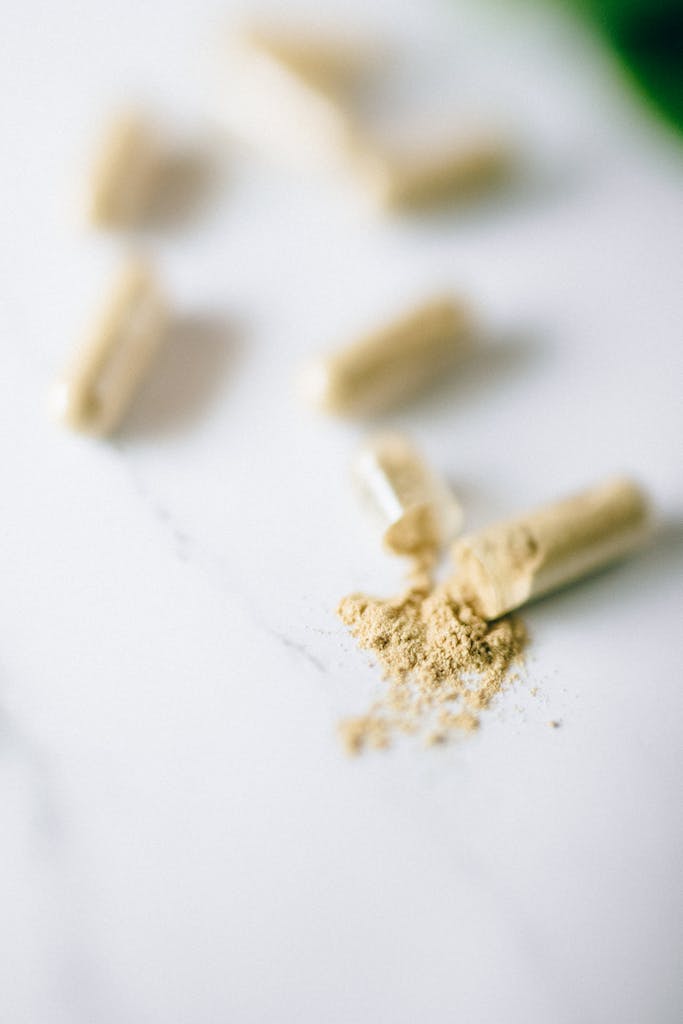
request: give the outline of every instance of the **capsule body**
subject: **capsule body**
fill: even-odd
[[[453,557],[457,567],[454,581],[472,601],[477,611],[487,619],[494,619],[522,605],[528,601],[560,587],[625,555],[644,540],[648,531],[648,504],[643,491],[631,479],[615,478],[575,496],[458,540],[453,547]]]
[[[302,70],[301,57],[284,56],[281,44],[247,31],[234,38],[229,56],[226,116],[230,128],[241,138],[279,160],[306,169],[343,169],[348,161],[348,153],[355,135],[355,127],[345,105],[326,88],[322,87],[310,69]]]
[[[386,549],[397,555],[413,555],[431,549],[435,552],[454,537],[462,525],[462,509],[445,481],[434,473],[414,446],[401,434],[387,433],[373,437],[365,443],[356,456],[354,467],[354,478],[367,508],[379,526]]]
[[[168,320],[166,303],[150,270],[139,262],[132,262],[123,269],[89,337],[69,368],[56,385],[53,396],[53,408],[56,415],[66,426],[81,432],[98,435],[108,434],[118,426],[132,398],[163,339]]]
[[[355,343],[312,362],[306,369],[301,381],[301,394],[314,406],[328,413],[345,416],[362,416],[379,412],[413,395],[446,370],[458,359],[471,341],[472,327],[469,314],[462,304],[447,298],[440,298],[425,303],[393,322],[360,338]]]
[[[373,62],[374,55],[370,47],[341,36],[322,35],[262,25],[248,27],[242,34],[242,38],[253,48],[262,52],[317,88],[329,91],[336,91],[353,83]]]
[[[479,191],[502,177],[509,164],[509,155],[501,142],[492,138],[470,138],[409,153],[386,153],[358,150],[355,165],[357,173],[378,205],[389,209],[394,208],[427,205],[451,198],[470,195]]]
[[[118,229],[130,227],[144,217],[150,204],[154,188],[160,173],[162,164],[160,149],[152,127],[141,117],[133,113],[118,117],[109,125],[91,173],[88,196],[88,218],[95,226]]]

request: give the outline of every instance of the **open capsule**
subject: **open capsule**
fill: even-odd
[[[531,600],[558,588],[627,554],[644,540],[648,532],[648,502],[642,489],[630,479],[615,478],[577,495],[459,539],[453,546],[453,558],[457,566],[453,582],[473,604],[484,618],[493,619],[517,608]]]
[[[461,528],[463,516],[461,506],[445,481],[435,474],[409,440],[397,433],[386,433],[375,436],[365,443],[359,451],[354,462],[354,477],[366,506],[380,528],[385,549],[397,555],[413,555],[430,549],[436,552],[456,535]]]

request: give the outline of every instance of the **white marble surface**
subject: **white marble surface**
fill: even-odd
[[[569,27],[524,7],[520,16],[479,3],[325,3],[414,42],[406,103],[435,96],[425,73],[441,67],[443,101],[475,95],[523,138],[531,169],[526,184],[480,207],[415,220],[382,222],[338,190],[226,154],[225,177],[190,224],[145,237],[179,312],[173,339],[121,437],[109,444],[73,438],[54,427],[44,413],[45,393],[99,294],[120,243],[88,235],[68,208],[92,127],[109,103],[138,91],[187,126],[220,107],[214,67],[230,3],[23,1],[3,23],[0,87],[4,134],[0,179],[3,334],[0,553],[0,1015],[4,1024],[367,1022],[461,1021],[476,1024],[636,1024],[680,1020],[680,592],[681,150],[622,92],[612,67]],[[350,494],[346,466],[360,431],[318,421],[295,405],[290,382],[301,359],[438,282],[468,293],[491,325],[492,343],[453,382],[390,421],[411,432],[460,489],[472,526],[624,468],[643,477],[667,523],[658,543],[631,562],[528,610],[534,639],[525,684],[499,701],[476,737],[436,752],[405,745],[386,755],[348,761],[333,733],[340,714],[362,709],[380,683],[333,616],[338,597],[356,587],[391,592],[400,570],[379,551]]]

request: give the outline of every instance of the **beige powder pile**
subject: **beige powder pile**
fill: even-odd
[[[367,748],[381,749],[389,746],[394,735],[414,734],[429,744],[444,742],[456,731],[471,732],[479,727],[479,715],[510,680],[510,668],[520,659],[526,642],[526,631],[520,620],[509,617],[490,623],[478,616],[458,591],[456,580],[435,586],[428,571],[424,569],[413,577],[406,592],[393,599],[380,599],[357,593],[342,599],[337,612],[362,649],[371,651],[382,669],[387,685],[386,692],[365,714],[345,720],[339,725],[342,739],[349,753],[358,753]]]

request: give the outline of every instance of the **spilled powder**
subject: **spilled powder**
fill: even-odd
[[[479,727],[479,715],[511,679],[510,668],[520,659],[528,636],[520,619],[508,617],[490,623],[479,617],[459,592],[456,579],[434,586],[430,561],[416,561],[407,590],[396,598],[382,599],[356,593],[342,599],[337,612],[362,649],[373,652],[387,684],[384,694],[362,715],[346,719],[340,725],[341,739],[349,753],[386,748],[398,734],[413,734],[428,745],[446,742],[454,733],[473,732]]]

